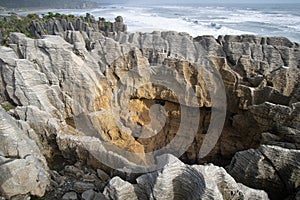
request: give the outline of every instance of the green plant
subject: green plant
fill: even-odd
[[[15,109],[15,106],[11,103],[7,101],[5,101],[1,103],[1,105],[6,112],[12,109]]]
[[[91,14],[90,13],[86,13],[86,17],[85,17],[87,21],[91,16]]]
[[[107,21],[106,23],[105,21],[105,26],[111,27],[110,26],[113,24],[111,22]]]
[[[0,20],[0,29],[3,40],[2,43],[4,46],[7,41],[7,37],[8,38],[10,33],[13,32],[18,32],[23,33],[27,36],[29,37],[31,36],[30,31],[30,27],[32,20],[38,20],[39,18],[37,15],[33,14],[31,14],[26,17],[12,16],[4,18],[6,19]]]
[[[48,16],[51,18],[55,17],[53,16],[55,15],[51,12],[48,12]]]
[[[29,14],[26,16],[28,19],[35,20],[39,20],[40,19],[39,15],[35,14]]]
[[[115,19],[116,22],[123,22],[123,17],[121,16],[117,16]]]

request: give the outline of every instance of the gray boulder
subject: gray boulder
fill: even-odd
[[[288,149],[276,146],[263,145],[256,150],[252,149],[236,153],[228,169],[228,173],[237,181],[242,183],[250,187],[260,189],[267,191],[272,199],[282,199],[287,197],[290,193],[295,193],[300,184],[299,180],[300,174],[300,166],[299,162],[300,158],[300,151],[298,150]]]

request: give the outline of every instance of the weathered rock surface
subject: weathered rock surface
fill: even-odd
[[[223,169],[212,166],[189,166],[182,163],[163,168],[159,171],[137,177],[132,172],[145,173],[147,167],[157,163],[157,156],[167,153],[173,153],[187,163],[194,164],[209,162],[224,165],[228,164],[235,152],[252,148],[257,148],[263,143],[272,146],[271,150],[266,149],[266,157],[287,156],[283,163],[278,162],[271,164],[268,160],[265,167],[258,150],[249,150],[245,158],[238,153],[235,158],[237,165],[232,161],[230,168],[233,177],[245,185],[266,190],[272,198],[272,183],[277,192],[287,191],[284,195],[293,193],[299,185],[297,177],[299,162],[298,154],[299,146],[300,52],[299,45],[291,42],[284,38],[268,38],[252,36],[221,36],[217,39],[207,36],[194,38],[184,33],[169,32],[104,34],[96,31],[77,31],[57,28],[59,36],[46,36],[42,39],[31,39],[19,33],[12,33],[9,47],[0,46],[0,103],[7,102],[12,105],[8,113],[19,123],[20,134],[27,134],[31,141],[36,143],[38,155],[43,154],[51,168],[58,164],[56,158],[64,158],[59,164],[61,170],[74,176],[70,183],[59,180],[52,183],[53,187],[70,187],[65,191],[61,191],[60,196],[77,188],[78,197],[87,190],[102,188],[94,192],[101,194],[105,181],[110,181],[104,193],[109,198],[134,198],[145,197],[163,199],[163,196],[170,199],[184,195],[195,195],[190,197],[196,199],[200,196],[207,198],[229,198],[232,196],[266,198],[265,193],[249,189],[235,182]],[[64,167],[78,161],[95,169],[104,170],[110,177],[100,173],[98,178],[88,177],[78,169]],[[235,171],[246,170],[247,164],[252,167],[252,184]],[[16,194],[29,193],[40,196],[44,194],[44,189],[37,192],[34,186]],[[23,163],[29,158],[41,159],[30,152],[31,157],[21,157]],[[47,169],[47,162],[32,169]],[[286,179],[278,178],[277,170],[284,175]],[[143,181],[154,183],[148,189]],[[123,19],[117,19],[116,26],[120,27]],[[195,185],[187,185],[184,181],[191,181]],[[172,190],[181,188],[179,195]],[[221,181],[207,177],[221,177]],[[173,144],[167,151],[163,147]],[[202,184],[209,185],[211,189],[206,189]],[[21,152],[27,152],[26,147],[22,147]],[[216,119],[219,123],[213,124],[212,119]],[[211,169],[214,173],[210,175],[207,169]],[[253,174],[262,174],[260,179]],[[213,103],[213,98],[217,99],[219,103]],[[121,178],[111,178],[118,174]],[[180,139],[172,143],[173,138]],[[136,184],[131,184],[134,180],[138,180]]]
[[[9,198],[19,195],[24,195],[29,194],[42,197],[45,194],[46,188],[50,183],[50,178],[48,172],[47,173],[48,167],[46,161],[35,142],[26,134],[35,134],[33,130],[21,129],[15,120],[0,107],[0,178],[0,195]],[[22,123],[27,123],[23,121]]]
[[[168,163],[162,170],[147,174],[138,177],[135,184],[130,184],[129,182],[125,181],[118,177],[114,177],[109,183],[104,190],[104,195],[109,199],[120,199],[118,200],[127,199],[178,199],[268,199],[268,195],[263,191],[251,189],[241,184],[237,184],[233,178],[222,168],[211,165],[203,165],[205,166],[197,165],[190,166],[184,164],[171,155],[163,156],[163,159],[167,159]]]
[[[265,190],[274,199],[281,199],[285,198],[290,194],[296,192],[300,185],[300,168],[299,164],[300,156],[300,151],[298,150],[288,149],[276,146],[263,145],[256,150],[248,150],[236,153],[232,160],[230,165],[228,171],[238,182],[244,183],[251,187]]]

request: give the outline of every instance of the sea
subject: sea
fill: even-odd
[[[182,4],[178,5],[174,4],[170,5],[107,5],[92,9],[60,10],[48,10],[52,12],[58,12],[66,14],[84,15],[88,12],[97,17],[103,17],[108,20],[113,21],[116,16],[122,16],[128,27],[128,32],[151,32],[155,30],[164,31],[169,30],[188,33],[194,37],[202,35],[212,35],[216,37],[220,35],[229,35],[252,34],[260,36],[281,36],[289,38],[291,41],[300,43],[300,3],[296,4]],[[42,10],[39,15],[48,11]]]

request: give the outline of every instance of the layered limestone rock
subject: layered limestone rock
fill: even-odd
[[[137,184],[130,184],[129,182],[125,181],[118,177],[113,177],[104,190],[104,195],[109,199],[169,199],[247,199],[268,199],[268,195],[263,191],[251,189],[241,184],[237,184],[233,178],[222,168],[211,165],[196,165],[190,166],[184,164],[176,158],[170,155],[165,155],[157,159],[168,160],[162,170],[140,176],[136,180]]]
[[[230,165],[228,171],[238,182],[247,183],[248,186],[255,188],[263,189],[268,192],[269,196],[273,199],[281,199],[286,198],[289,194],[296,193],[296,192],[300,185],[299,179],[300,175],[299,158],[300,160],[300,151],[288,149],[276,146],[263,145],[256,150],[252,149],[236,153],[232,160]]]
[[[33,139],[37,137],[35,132],[31,129],[27,123],[23,121],[17,121],[7,114],[1,106],[0,109],[0,179],[0,195],[9,198],[19,195],[24,195],[29,194],[42,197],[45,193],[46,189],[50,182],[50,177],[47,170],[49,170],[46,160],[40,151]]]
[[[176,57],[182,59],[186,59],[191,62],[203,62],[204,58],[209,57],[222,76],[225,85],[226,93],[228,100],[227,109],[228,123],[225,127],[221,136],[219,149],[214,152],[222,155],[234,153],[237,149],[246,149],[252,147],[257,147],[261,140],[261,133],[267,131],[274,132],[275,127],[289,127],[299,129],[299,120],[296,113],[299,113],[297,106],[299,101],[297,97],[299,85],[299,45],[291,42],[284,38],[265,38],[247,35],[241,36],[220,36],[217,41],[212,37],[203,36],[193,39],[186,34],[171,32],[159,33],[161,32],[154,32],[150,34],[139,33],[128,35],[122,33],[113,38],[124,46],[128,44],[138,46],[147,57],[150,62],[157,63],[168,63],[168,57]],[[283,124],[276,119],[271,125],[271,116],[267,119],[270,123],[266,127],[262,127],[255,111],[251,106],[256,105],[262,106],[263,102],[268,102],[291,108],[293,110],[290,118],[286,120],[291,124]],[[187,154],[188,160],[195,160],[196,155]],[[197,84],[199,86],[205,88],[204,84]],[[206,96],[201,94],[202,99]],[[267,110],[262,111],[267,114]]]
[[[63,18],[60,16],[51,18],[50,20],[32,20],[30,28],[30,33],[33,37],[40,38],[46,35],[60,35],[64,37],[65,31],[81,31],[89,33],[92,32],[103,32],[103,34],[111,32],[123,32],[127,31],[127,26],[123,22],[123,18],[119,15],[115,20],[115,22],[111,22],[107,21],[103,18],[96,20],[94,16],[87,14],[85,18],[78,18],[72,17]]]
[[[284,38],[268,38],[252,36],[221,36],[217,39],[207,36],[194,38],[184,33],[169,32],[104,34],[96,31],[81,32],[63,28],[61,36],[46,36],[42,39],[31,39],[20,33],[11,33],[9,47],[0,46],[0,99],[3,105],[7,101],[12,107],[8,113],[16,119],[25,123],[36,134],[30,139],[34,140],[52,168],[57,164],[56,157],[65,158],[61,165],[80,161],[96,169],[102,169],[111,174],[118,174],[122,179],[114,178],[104,193],[111,198],[117,198],[112,191],[119,191],[121,196],[129,195],[122,187],[137,191],[133,195],[152,195],[156,198],[162,198],[159,193],[154,195],[145,188],[141,189],[137,178],[137,186],[125,181],[134,182],[139,174],[132,173],[143,173],[163,169],[165,162],[159,163],[157,159],[160,155],[171,153],[187,163],[194,164],[209,162],[226,165],[237,151],[260,147],[261,143],[278,146],[279,152],[289,149],[299,150],[299,76],[300,56],[299,45],[291,42]],[[187,180],[190,174],[196,174],[195,184],[199,184],[198,190],[200,196],[227,198],[217,179],[210,184],[205,171],[208,166],[200,167],[188,166],[181,163],[177,173],[183,173],[183,180]],[[163,170],[166,176],[145,175],[147,181],[158,180],[167,187],[169,172]],[[298,170],[299,159],[292,163],[288,158],[287,162],[293,173]],[[287,178],[294,186],[289,186],[288,193],[293,193],[298,182],[292,178]],[[233,176],[246,185],[251,187],[246,180],[233,173],[235,167],[231,163]],[[212,169],[221,177],[228,176],[222,169]],[[239,191],[246,187],[234,182],[232,187]],[[254,191],[247,190],[243,195],[256,195],[265,198]],[[216,190],[206,190],[201,185],[203,181]],[[254,152],[246,158],[257,161],[258,157]],[[285,184],[279,184],[277,192],[285,190]],[[253,168],[259,166],[259,162],[252,161]],[[169,199],[175,196],[169,187]],[[269,177],[262,177],[261,181],[269,182]],[[118,27],[122,23],[122,19],[117,19]],[[160,185],[156,185],[152,188],[159,190]],[[189,194],[185,190],[180,195]],[[266,187],[260,188],[273,192]],[[180,185],[182,181],[178,178]]]

